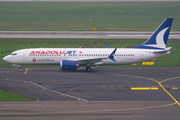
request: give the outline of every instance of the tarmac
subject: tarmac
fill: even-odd
[[[180,105],[180,98],[179,94],[180,86],[180,67],[147,68],[141,68],[105,67],[94,67],[92,72],[86,72],[85,68],[81,68],[76,71],[62,71],[58,68],[24,68],[24,72],[19,72],[17,68],[0,68],[0,89],[35,100],[28,102],[0,102],[0,119],[14,120],[25,119],[39,119],[37,120],[56,119],[68,120],[70,119],[81,120],[88,119],[86,120],[94,119],[101,120],[108,119],[106,120],[132,119],[151,119],[155,120],[168,119],[179,119]]]

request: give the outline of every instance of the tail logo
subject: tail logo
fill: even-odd
[[[166,47],[166,46],[168,39],[172,23],[173,19],[174,18],[166,18],[156,30],[149,38],[146,42],[140,45],[132,47],[133,48],[148,49],[163,49],[163,51]]]
[[[157,36],[156,37],[156,44],[151,44],[147,45],[147,44],[144,46],[156,47],[161,48],[165,48],[166,46],[165,42],[164,41],[164,36],[166,32],[169,28],[168,26],[167,28],[165,28],[159,32]]]

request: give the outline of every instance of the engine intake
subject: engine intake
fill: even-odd
[[[63,60],[61,61],[60,62],[60,68],[63,70],[76,70],[79,66],[76,62],[76,61],[67,60]]]

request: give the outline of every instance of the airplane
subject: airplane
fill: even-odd
[[[86,71],[92,71],[91,66],[104,65],[124,65],[136,63],[146,61],[153,60],[155,59],[169,54],[172,53],[171,48],[171,47],[166,48],[166,46],[172,23],[173,19],[174,18],[166,18],[162,23],[156,30],[149,38],[146,42],[140,45],[129,48],[108,48],[109,44],[110,43],[107,44],[105,48],[39,48],[23,49],[12,52],[11,54],[4,57],[3,60],[7,62],[12,63],[14,67],[15,66],[19,67],[19,71],[22,71],[21,65],[59,65],[62,71],[63,70],[75,70],[81,66],[85,66],[86,67]]]

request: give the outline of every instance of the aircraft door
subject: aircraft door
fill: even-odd
[[[144,51],[141,51],[140,54],[140,60],[144,60]]]
[[[23,60],[27,60],[27,57],[25,49],[23,52]]]

